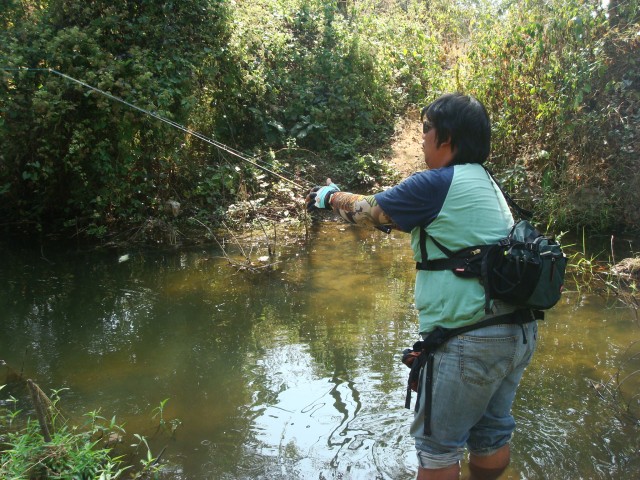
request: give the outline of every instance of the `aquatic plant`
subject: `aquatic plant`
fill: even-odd
[[[23,426],[14,429],[17,415],[21,411],[14,408],[17,402],[13,399],[13,410],[4,409],[3,416],[9,420],[4,440],[5,447],[0,453],[0,478],[119,478],[128,467],[124,466],[118,457],[112,457],[110,448],[99,445],[100,441],[91,439],[96,427],[95,421],[93,429],[83,430],[70,426],[59,416],[55,412],[59,398],[55,392],[50,403],[51,427],[44,433],[41,423],[28,417]]]
[[[159,417],[160,426],[164,426],[165,425],[164,414],[164,408],[169,399],[168,397],[160,402],[158,406],[153,409],[153,418]]]
[[[158,456],[153,456],[151,448],[146,437],[139,434],[134,434],[134,436],[138,441],[138,443],[131,445],[137,449],[141,446],[144,446],[146,450],[143,456],[140,460],[141,469],[137,474],[135,478],[145,478],[146,475],[150,474],[154,474],[160,471],[161,467],[159,464],[160,459],[166,448],[166,446]]]
[[[10,408],[0,407],[0,425],[2,432],[3,445],[0,451],[0,478],[86,478],[106,480],[123,478],[124,472],[128,473],[127,478],[147,478],[161,469],[160,458],[166,447],[155,457],[146,438],[138,434],[133,435],[138,442],[132,445],[137,451],[142,445],[145,449],[140,460],[140,467],[136,468],[124,462],[124,455],[115,455],[115,447],[121,443],[126,432],[123,427],[116,422],[115,416],[108,420],[97,410],[87,412],[88,423],[81,425],[72,425],[60,413],[58,406],[62,389],[53,391],[50,398],[40,392],[38,401],[45,405],[46,413],[45,418],[40,416],[35,420],[29,416],[23,419],[19,416],[24,412],[17,408],[18,400],[11,396],[5,403],[10,404]],[[166,400],[161,403],[159,412],[163,421],[162,414]],[[178,424],[171,420],[172,434]]]

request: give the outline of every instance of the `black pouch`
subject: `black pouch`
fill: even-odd
[[[455,334],[458,330],[445,329],[441,327],[437,327],[434,331],[429,334],[423,341],[416,342],[411,349],[406,349],[403,351],[402,362],[411,369],[409,374],[405,404],[405,408],[410,409],[411,392],[419,392],[419,381],[422,368],[426,365],[431,354],[431,361],[432,356],[439,347]]]

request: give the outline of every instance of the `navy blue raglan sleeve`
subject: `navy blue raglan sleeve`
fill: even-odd
[[[454,167],[446,167],[434,170],[426,170],[412,175],[396,186],[375,195],[376,200],[382,209],[403,231],[408,232],[418,226],[427,226],[437,217],[444,203],[453,179]]]

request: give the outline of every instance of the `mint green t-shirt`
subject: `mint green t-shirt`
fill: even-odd
[[[419,243],[420,229],[424,225],[428,234],[450,250],[456,251],[469,246],[495,243],[506,236],[514,222],[506,201],[498,188],[480,164],[465,164],[420,172],[410,177],[400,184],[376,196],[379,205],[403,230],[411,233],[411,244],[416,262],[422,262]],[[418,311],[420,333],[424,334],[439,326],[455,328],[475,323],[485,316],[485,304],[484,289],[478,278],[460,278],[448,270],[440,271],[417,270],[415,292],[415,305]],[[427,240],[427,253],[430,260],[447,257],[431,240]]]

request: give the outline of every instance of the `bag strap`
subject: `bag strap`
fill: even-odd
[[[424,227],[423,226],[420,230],[419,244],[421,255],[421,262],[416,262],[416,269],[421,270],[444,270],[458,267],[461,263],[465,263],[459,259],[454,259],[451,257],[455,257],[455,253],[436,240],[433,236],[428,235]],[[427,251],[426,244],[427,238],[430,238],[435,245],[447,256],[447,259],[442,259],[429,261]],[[467,247],[470,249],[475,247]],[[452,259],[452,263],[448,261]]]
[[[416,262],[416,269],[421,269],[426,270],[427,260],[428,262],[428,257],[426,245],[427,235],[426,231],[424,227],[420,227],[420,231],[419,244],[421,255],[421,262]]]
[[[453,257],[454,253],[435,239],[434,237],[427,234],[425,228],[421,226],[419,242],[422,262],[416,262],[416,269],[425,270],[430,270],[427,266],[428,256],[426,246],[427,237],[431,238],[434,244],[449,258]],[[499,181],[495,177],[491,171],[484,165],[482,165],[483,168],[495,185],[496,185],[510,207],[514,209],[519,217],[524,219],[529,220],[533,217],[533,213],[519,206],[503,188]]]
[[[529,220],[533,217],[533,213],[530,211],[523,208],[516,204],[516,203],[507,192],[506,192],[490,170],[486,166],[482,165],[484,169],[496,185],[504,197],[510,207],[514,209],[519,217]]]

